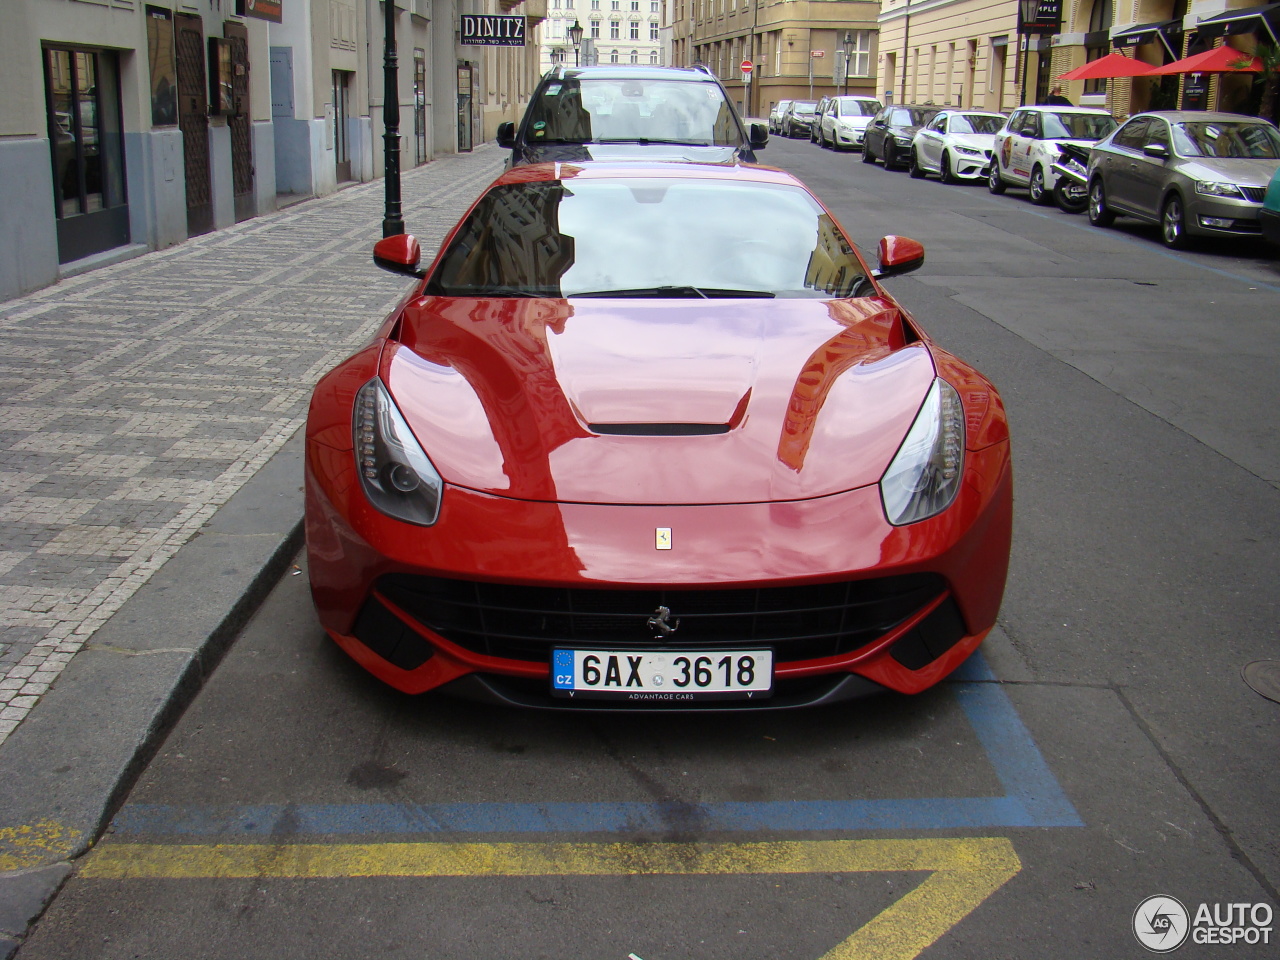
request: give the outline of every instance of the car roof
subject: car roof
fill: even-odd
[[[1015,109],[1038,112],[1071,113],[1091,115],[1100,115],[1111,116],[1110,112],[1104,108],[1098,107],[1091,107],[1041,104],[1039,105],[1026,105]]]
[[[713,84],[717,83],[716,78],[707,70],[701,67],[679,67],[673,66],[609,64],[578,67],[566,67],[560,64],[548,72],[547,76],[563,79],[569,78],[588,79],[640,79],[673,80],[685,82],[703,82]]]
[[[493,185],[575,179],[577,180],[642,178],[655,179],[699,179],[791,185],[807,190],[801,182],[790,173],[777,168],[754,164],[721,164],[623,159],[606,163],[584,162],[580,163],[548,162],[513,167],[494,180]]]
[[[1227,112],[1194,111],[1180,110],[1162,110],[1158,111],[1144,111],[1136,115],[1131,120],[1139,116],[1146,117],[1158,117],[1173,122],[1199,121],[1204,122],[1232,122],[1245,121],[1256,122],[1263,118],[1243,114]]]

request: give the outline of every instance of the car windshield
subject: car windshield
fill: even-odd
[[[1190,157],[1240,158],[1275,159],[1280,158],[1280,134],[1269,124],[1258,122],[1220,122],[1197,121],[1173,124],[1175,150],[1179,155]]]
[[[895,126],[919,126],[927,123],[935,117],[940,110],[934,109],[911,107],[902,107],[891,110],[890,123]]]
[[[525,121],[525,137],[529,143],[594,143],[654,141],[709,145],[739,145],[743,138],[731,107],[716,83],[646,79],[582,79],[570,77],[547,83],[538,97],[530,104]]]
[[[881,109],[880,104],[876,101],[861,100],[853,98],[839,98],[840,114],[845,117],[858,116],[873,116]]]
[[[948,127],[949,133],[962,134],[996,134],[1003,126],[1005,120],[1004,116],[977,114],[955,114],[950,117]]]
[[[816,108],[816,104],[811,102],[802,102],[793,105],[792,110],[793,114],[813,114]]]
[[[1043,135],[1045,139],[1059,139],[1100,140],[1116,128],[1117,123],[1111,116],[1099,114],[1060,113],[1046,112],[1043,116]]]
[[[426,287],[427,294],[464,297],[573,297],[577,296],[837,298],[874,293],[858,255],[830,217],[806,191],[796,186],[751,182],[663,177],[582,179],[505,184],[492,189],[479,201],[443,254]]]

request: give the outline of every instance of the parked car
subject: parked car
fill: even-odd
[[[656,159],[713,162],[756,162],[755,152],[767,144],[768,133],[763,124],[745,125],[720,81],[706,69],[653,66],[605,65],[585,67],[554,66],[540,81],[518,126],[508,121],[497,126],[497,143],[512,150],[511,166],[548,161],[575,162],[640,156]]]
[[[1093,144],[1116,129],[1116,121],[1106,110],[1099,108],[1040,105],[1021,107],[1013,112],[1003,128],[996,134],[992,160],[988,173],[988,188],[994,194],[1002,194],[1009,185],[1027,188],[1033,204],[1053,203],[1053,189],[1056,179],[1052,166],[1060,157],[1060,145],[1064,142]]]
[[[833,98],[829,96],[824,96],[817,103],[815,109],[814,116],[810,124],[810,143],[817,143],[822,118]]]
[[[882,282],[924,263],[921,244],[895,235],[880,240],[878,266],[868,264],[828,210],[791,174],[759,166],[623,162],[527,166],[506,172],[481,194],[425,271],[413,236],[386,237],[373,248],[377,263],[419,279],[368,344],[318,381],[305,432],[306,539],[312,592],[322,626],[362,667],[404,693],[442,689],[499,703],[568,709],[776,709],[829,703],[887,689],[913,694],[941,681],[973,653],[996,621],[1007,570],[1013,517],[1008,421],[993,384],[933,342]]]
[[[781,119],[786,110],[793,101],[789,100],[779,100],[771,109],[768,120],[770,133],[780,133],[781,127]]]
[[[789,138],[808,136],[814,119],[817,105],[815,101],[792,101],[782,116],[780,123],[782,135]]]
[[[1264,199],[1263,208],[1259,214],[1262,231],[1267,240],[1274,244],[1280,245],[1280,170],[1276,170],[1269,183]]]
[[[942,108],[929,105],[887,105],[879,111],[866,129],[862,158],[863,162],[872,163],[879,159],[883,161],[887,170],[903,167],[907,164],[912,143],[917,130],[927,124],[939,113]]]
[[[840,96],[831,99],[819,122],[818,142],[823,146],[829,146],[836,150],[847,149],[861,149],[867,127],[876,113],[881,109],[881,103],[873,98],[857,96]]]
[[[917,131],[912,143],[909,165],[912,177],[921,178],[931,173],[937,174],[944,183],[980,179],[984,174],[991,157],[996,134],[1003,126],[1007,118],[1002,114],[960,110],[948,110],[938,114],[933,120]]]
[[[1092,148],[1089,165],[1089,220],[1097,226],[1108,226],[1118,214],[1160,224],[1160,240],[1170,248],[1183,247],[1191,236],[1257,236],[1262,230],[1261,215],[1268,184],[1280,168],[1280,131],[1265,120],[1237,114],[1196,111],[1154,111],[1133,116],[1124,125]]]

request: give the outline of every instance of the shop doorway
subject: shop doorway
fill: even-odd
[[[208,96],[202,19],[196,14],[174,13],[175,22],[179,103],[179,126],[183,137],[184,169],[187,207],[188,235],[193,236],[211,231],[213,227],[213,211],[208,134]]]
[[[335,69],[332,73],[333,81],[334,128],[334,143],[336,178],[339,183],[352,180],[348,121],[349,117],[350,79],[352,73]]]
[[[118,57],[112,52],[49,46],[44,52],[44,63],[47,118],[51,146],[59,263],[66,263],[130,242],[129,216],[126,193]]]
[[[427,154],[426,111],[426,74],[425,51],[420,48],[415,48],[414,53],[413,88],[414,100],[414,131],[416,158],[416,166],[426,163],[429,158]]]
[[[232,95],[233,111],[227,118],[231,136],[233,185],[235,216],[237,222],[253,217],[257,211],[254,196],[254,171],[252,145],[248,49],[248,31],[246,25],[232,21],[225,21],[223,33],[230,43],[232,64]]]
[[[457,111],[458,145],[459,152],[469,152],[473,149],[472,130],[472,91],[473,67],[469,64],[460,64],[457,69],[457,84],[458,88]]]

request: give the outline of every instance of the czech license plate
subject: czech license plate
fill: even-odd
[[[553,653],[551,676],[554,696],[626,700],[636,702],[684,702],[704,700],[766,698],[772,691],[772,650],[668,651],[555,649]]]

